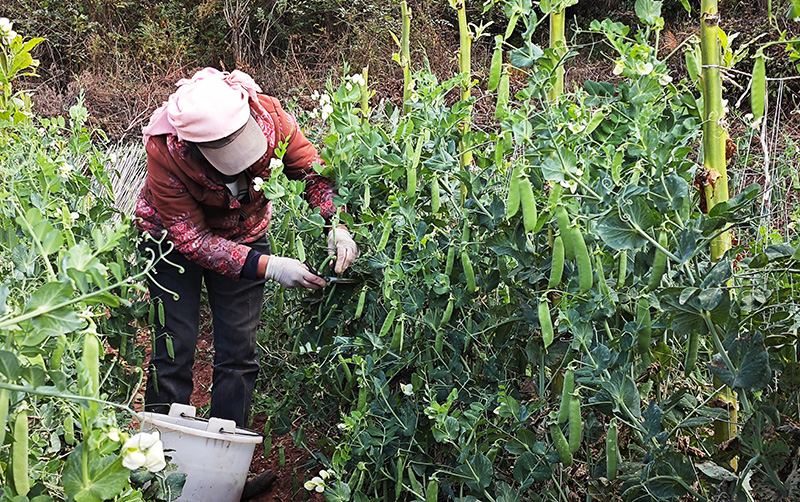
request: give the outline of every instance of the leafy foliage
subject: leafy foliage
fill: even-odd
[[[764,429],[778,425],[769,386],[774,373],[797,359],[792,347],[775,352],[766,341],[799,320],[795,294],[785,289],[796,277],[795,248],[787,245],[739,262],[740,247],[713,263],[706,249],[715,236],[746,221],[759,187],[742,187],[736,197],[704,214],[693,182],[698,166],[697,144],[701,131],[700,104],[687,87],[673,83],[651,44],[661,27],[660,2],[636,2],[644,29],[629,38],[627,27],[607,22],[591,24],[619,55],[619,83],[590,82],[554,103],[543,107],[558,56],[527,41],[512,60],[527,76],[527,85],[506,103],[497,129],[473,131],[464,139],[457,128],[471,103],[449,104],[448,95],[461,85],[461,76],[441,83],[428,73],[417,73],[408,115],[389,106],[367,117],[359,106],[361,89],[347,83],[330,90],[335,104],[323,155],[327,172],[340,181],[340,202],[351,209],[339,219],[351,229],[364,253],[350,274],[364,281],[357,285],[337,285],[311,295],[277,291],[278,303],[291,313],[282,328],[296,342],[285,385],[293,390],[276,419],[276,430],[288,430],[292,407],[301,403],[317,419],[339,421],[317,458],[338,475],[327,500],[385,500],[392,492],[399,500],[424,500],[431,491],[456,500],[534,500],[564,497],[560,476],[578,477],[588,495],[619,493],[626,500],[676,500],[687,495],[702,497],[723,489],[742,497],[746,474],[763,460],[752,446],[737,450],[748,467],[740,476],[724,468],[733,453],[718,450],[703,426],[730,419],[729,410],[714,403],[713,374],[738,395],[743,415]],[[299,238],[312,262],[323,262],[324,248],[307,245],[323,232],[319,218],[303,218],[304,202],[295,194],[286,208],[275,242],[280,253],[294,253]],[[520,212],[506,210],[517,173],[532,186],[536,197]],[[552,286],[554,237],[563,239],[566,263]],[[777,303],[757,292],[772,280],[785,293]],[[474,165],[459,168],[460,145],[472,145]],[[560,409],[577,399],[579,414],[559,421]],[[561,392],[564,370],[574,373],[575,388]],[[614,434],[605,451],[595,446],[607,436],[613,423]],[[526,26],[536,27],[537,15],[529,11]],[[699,478],[693,456],[705,459]]]

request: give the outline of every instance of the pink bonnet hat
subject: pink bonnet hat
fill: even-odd
[[[212,165],[224,174],[237,174],[259,159],[267,150],[267,140],[257,123],[251,116],[249,103],[261,89],[250,76],[237,70],[231,73],[221,72],[210,67],[198,72],[190,79],[183,79],[175,84],[179,87],[160,108],[155,111],[148,125],[142,130],[145,144],[151,135],[174,134],[181,140],[195,143]]]

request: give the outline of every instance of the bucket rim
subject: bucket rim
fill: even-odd
[[[189,422],[193,421],[202,422],[208,422],[200,417],[182,416],[171,416],[163,414],[150,412],[140,412],[135,415],[142,426],[145,423],[155,426],[183,433],[188,435],[201,437],[203,438],[220,440],[243,444],[259,444],[263,441],[263,437],[254,431],[236,426],[235,432],[227,432],[219,433],[184,425],[179,422]]]

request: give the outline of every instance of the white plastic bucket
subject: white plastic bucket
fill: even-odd
[[[255,445],[261,443],[262,437],[256,433],[245,429],[237,428],[234,421],[212,418],[207,420],[196,417],[196,409],[192,406],[172,404],[168,415],[144,412],[140,414],[142,431],[147,432],[159,429],[164,447],[166,455],[171,456],[179,471],[187,474],[186,482],[181,496],[177,501],[184,502],[239,502],[253,455]]]

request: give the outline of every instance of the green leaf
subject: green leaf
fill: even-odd
[[[637,16],[644,22],[649,25],[654,25],[661,14],[662,2],[653,0],[637,0],[635,4],[635,11]]]
[[[518,68],[525,68],[532,67],[538,60],[544,56],[544,51],[537,45],[528,40],[523,46],[514,50],[510,53],[509,60],[512,65]]]
[[[13,353],[4,350],[0,352],[0,372],[6,377],[8,381],[13,382],[20,376],[20,365],[17,356]]]
[[[769,362],[769,357],[761,334],[740,336],[727,343],[727,354],[734,367],[733,372],[726,366],[719,354],[715,354],[709,366],[713,374],[729,387],[733,389],[756,390],[762,389],[768,386],[772,379],[772,373]]]
[[[69,500],[92,502],[100,502],[112,499],[130,487],[128,479],[130,471],[122,465],[121,457],[115,455],[101,456],[96,452],[90,450],[88,468],[84,469],[83,454],[86,443],[80,443],[68,456],[63,475],[62,483]]]
[[[488,487],[492,480],[493,474],[493,468],[491,463],[483,453],[478,453],[469,459],[467,464],[459,466],[455,471],[461,474],[467,479],[466,483],[472,490],[483,490]]]
[[[161,485],[156,493],[156,499],[168,502],[172,502],[181,496],[186,480],[187,475],[184,473],[170,473]]]
[[[24,310],[24,314],[37,314],[30,322],[34,329],[19,342],[26,346],[38,346],[49,336],[56,336],[74,331],[82,327],[84,323],[78,316],[76,312],[67,305],[56,308],[58,306],[69,302],[73,290],[67,283],[51,282],[45,284],[33,293]]]
[[[595,230],[605,244],[615,250],[634,250],[642,248],[648,241],[628,222],[623,220],[616,214],[610,214],[598,222]]]

